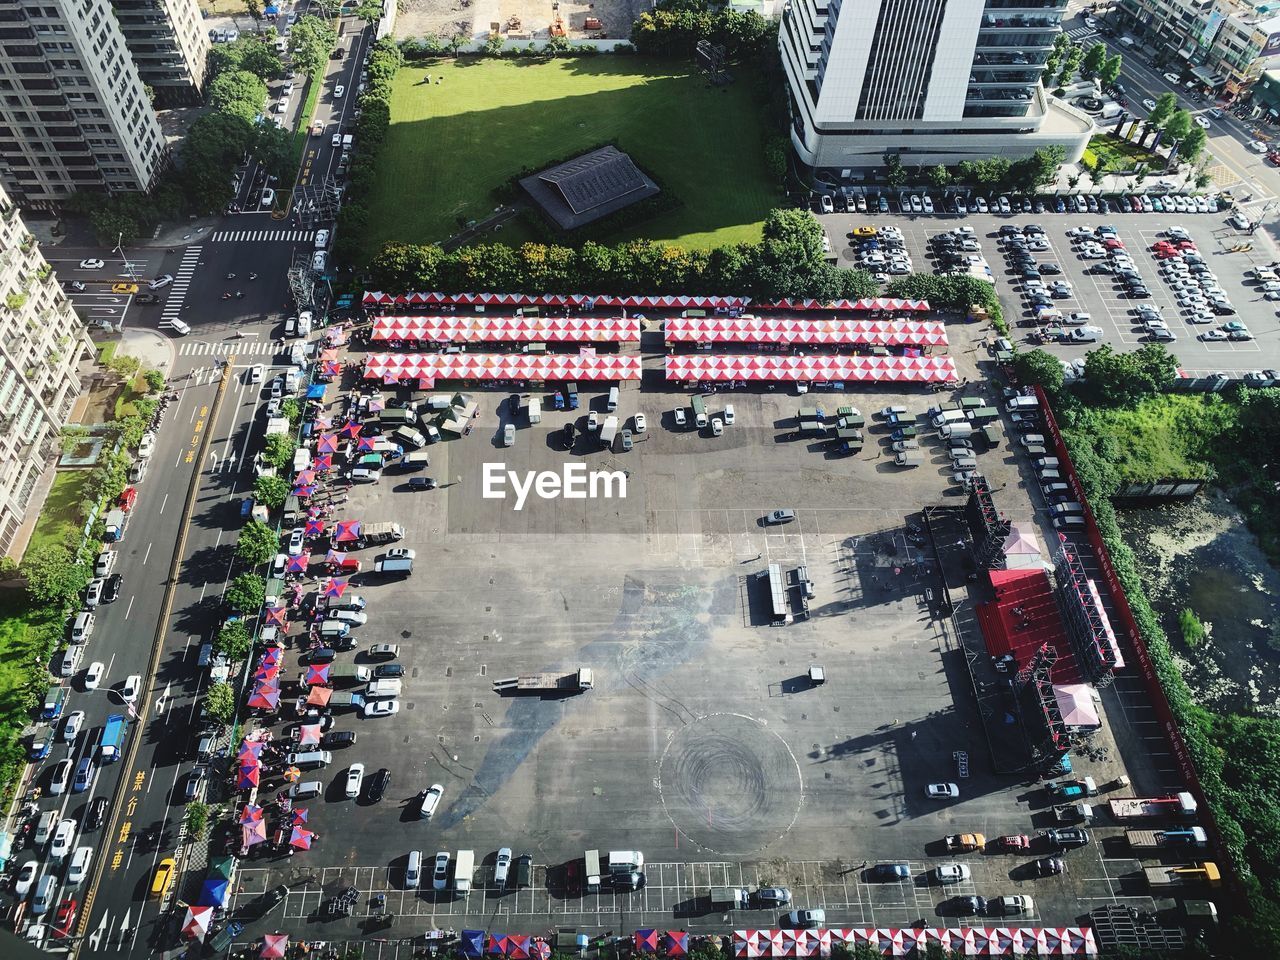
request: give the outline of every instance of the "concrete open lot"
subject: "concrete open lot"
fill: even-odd
[[[964,666],[964,646],[981,651],[980,636],[961,636],[935,608],[940,573],[905,533],[924,505],[964,502],[937,440],[925,440],[926,465],[906,472],[889,465],[887,429],[869,420],[871,411],[899,402],[918,414],[941,396],[873,389],[800,398],[772,391],[717,393],[708,406],[734,405],[737,420],[719,439],[675,427],[670,411],[690,396],[648,384],[623,390],[619,414],[645,413],[650,425],[629,454],[563,449],[561,426],[603,406],[604,396],[587,394],[576,413],[547,410],[536,427],[519,415],[515,446],[500,447],[501,426],[510,418],[506,393],[477,391],[481,412],[469,437],[428,447],[441,490],[413,493],[389,471],[380,484],[354,488],[345,516],[402,522],[418,563],[412,579],[355,578],[371,614],[358,643],[398,642],[408,677],[398,717],[367,721],[339,712],[338,728],[358,730],[360,740],[320,773],[327,795],[309,806],[318,845],[293,859],[248,861],[237,877],[239,904],[281,881],[294,885],[284,909],[297,936],[347,937],[372,929],[364,902],[352,919],[320,921],[318,905],[344,886],[386,895],[397,925],[452,927],[504,923],[523,930],[564,923],[603,931],[675,922],[690,929],[721,929],[724,918],[705,899],[711,883],[786,884],[800,907],[826,907],[831,925],[988,922],[947,916],[939,904],[956,894],[1034,893],[1037,922],[1061,924],[1125,894],[1097,844],[1067,854],[1068,874],[1039,882],[1026,877],[1027,856],[967,855],[973,880],[944,888],[929,879],[941,837],[948,832],[1031,833],[1045,825],[1043,797],[1019,776],[991,776],[978,708]],[[626,499],[504,501],[480,497],[482,464],[497,461],[512,470],[558,470],[568,460],[627,472]],[[568,895],[560,865],[589,848],[644,850],[649,880],[640,892]],[[866,447],[854,457],[833,457],[824,444],[793,436],[799,404],[857,405],[869,418]],[[466,896],[402,889],[408,852],[476,850],[478,886]],[[1042,503],[1028,496],[1025,458],[1006,445],[980,456],[998,505],[1014,519],[1037,517]],[[492,680],[525,672],[591,666],[596,688],[565,698],[503,698],[491,690]],[[806,620],[771,629],[765,568],[807,565],[817,590]],[[339,799],[348,763],[391,769],[394,783],[380,804]],[[493,852],[502,845],[532,856],[536,865],[530,889],[492,888]],[[863,866],[887,860],[908,862],[914,879],[901,884],[869,883]],[[956,325],[951,350],[972,379],[986,354]],[[416,793],[436,781],[446,788],[440,810],[430,823],[416,819]],[[924,786],[957,779],[963,795],[955,804],[926,800]],[[768,528],[761,517],[779,506],[797,510],[795,523]],[[822,664],[829,681],[814,688],[805,677],[810,664]],[[1099,779],[1124,770],[1118,756],[1094,770]],[[967,778],[958,778],[956,752],[972,757]],[[994,400],[994,387],[967,389]],[[749,923],[777,922],[761,911]]]
[[[1276,262],[1280,255],[1269,235],[1261,230],[1251,238],[1225,223],[1229,214],[1063,214],[1047,213],[1010,216],[972,214],[962,219],[954,216],[833,214],[819,216],[844,264],[856,262],[847,235],[856,224],[899,225],[916,271],[929,270],[933,265],[927,255],[929,238],[962,224],[973,227],[993,275],[1010,326],[1026,314],[1022,287],[1012,271],[997,238],[1001,225],[1037,223],[1045,229],[1051,250],[1036,254],[1038,262],[1058,262],[1073,287],[1073,297],[1057,302],[1063,311],[1081,310],[1091,313],[1092,323],[1106,331],[1104,342],[1123,352],[1146,342],[1140,325],[1134,323],[1133,309],[1143,302],[1159,305],[1178,339],[1167,345],[1188,376],[1205,376],[1220,371],[1237,380],[1250,371],[1280,367],[1280,322],[1275,303],[1262,299],[1262,293],[1244,279],[1247,269]],[[1238,312],[1220,319],[1220,323],[1235,319],[1246,323],[1256,339],[1244,342],[1200,342],[1196,336],[1209,327],[1189,323],[1160,275],[1150,246],[1173,224],[1187,229]],[[1067,231],[1080,226],[1094,228],[1103,223],[1114,225],[1153,295],[1147,300],[1131,300],[1121,296],[1110,274],[1086,272],[1096,261],[1080,259]],[[1094,344],[1055,344],[1045,347],[1066,360],[1084,355]],[[1036,344],[1028,335],[1031,331],[1013,326],[1020,343],[1029,348]],[[1232,252],[1231,247],[1252,240],[1252,250]]]

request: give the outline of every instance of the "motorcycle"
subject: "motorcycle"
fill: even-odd
[[[236,291],[235,294],[235,298],[239,299],[243,299],[244,295],[242,291]]]
[[[251,281],[258,279],[258,274],[250,272],[247,278]]]
[[[235,279],[237,275],[233,272],[230,272],[225,275],[225,279],[230,280]]]
[[[232,298],[232,294],[229,292],[224,292],[221,297],[222,300],[227,300]]]

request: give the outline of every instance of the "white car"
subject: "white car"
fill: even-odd
[[[1268,152],[1268,146],[1266,142],[1258,140],[1254,140],[1249,142],[1250,149],[1260,154],[1264,154]]]
[[[87,259],[80,261],[79,266],[81,269],[90,270],[94,270],[101,269],[105,266],[105,262],[101,259]]]
[[[366,624],[368,620],[368,616],[365,612],[357,610],[341,609],[333,609],[328,612],[327,619],[348,624],[355,626],[362,626]]]
[[[441,784],[434,784],[420,795],[419,819],[431,819],[438,807],[442,797],[444,788]]]
[[[86,715],[84,711],[75,711],[67,715],[63,727],[61,735],[62,741],[69,743],[74,742],[83,726]]]
[[[50,845],[50,856],[57,859],[65,857],[70,851],[76,836],[77,825],[75,819],[67,818],[60,821],[53,835]]]
[[[713,435],[717,437],[722,436],[724,427],[722,419],[719,417],[713,417],[711,420],[711,427]]]
[[[820,206],[823,213],[834,213],[834,205],[832,199],[829,195],[823,195],[820,199]]]
[[[970,868],[964,863],[940,863],[934,870],[935,878],[939,884],[947,885],[968,881],[971,877]]]
[[[140,459],[145,459],[151,456],[154,451],[156,440],[156,435],[152,432],[148,432],[143,434],[138,446],[138,455]]]
[[[1142,102],[1143,107],[1148,110],[1153,110],[1156,108],[1157,104],[1155,100],[1150,98],[1145,98]]]
[[[117,558],[116,552],[108,550],[99,553],[96,559],[94,569],[94,573],[96,577],[104,578],[110,573],[114,566]]]
[[[130,675],[125,681],[120,693],[121,698],[126,704],[131,704],[136,702],[140,693],[142,683],[140,675]]]
[[[511,423],[507,423],[504,427],[503,431],[502,444],[505,447],[510,447],[514,445],[515,439],[515,425]]]
[[[930,214],[934,213],[934,204],[932,198],[926,194],[922,199],[923,209],[925,213]]]
[[[93,661],[87,669],[84,676],[83,682],[85,690],[96,690],[98,687],[105,673],[106,668],[104,663],[100,661]]]
[[[726,404],[723,414],[723,418],[725,425],[731,425],[735,423],[736,419],[736,413],[732,404]]]
[[[684,407],[677,407],[673,412],[675,425],[683,427],[687,425],[687,416]]]
[[[148,283],[148,289],[154,291],[165,287],[173,283],[174,279],[173,275],[166,274],[157,277]]]
[[[446,889],[448,882],[450,855],[448,852],[442,851],[436,854],[433,866],[433,888],[436,890],[442,890]]]
[[[638,434],[646,432],[647,428],[647,422],[644,413],[638,413],[634,415],[633,420],[634,432]]]
[[[928,799],[957,799],[960,794],[958,785],[954,783],[945,783],[928,784],[925,789],[925,794]]]
[[[1188,317],[1188,322],[1195,324],[1211,324],[1216,322],[1216,315],[1205,309],[1201,308],[1192,311]]]
[[[368,718],[392,716],[398,713],[399,709],[399,704],[397,700],[380,700],[366,703],[363,709],[363,716]]]
[[[1170,83],[1176,85],[1180,83],[1180,78],[1178,74],[1171,72],[1165,72],[1162,77]]]
[[[1203,129],[1207,130],[1211,128],[1211,123],[1206,117],[1197,115],[1195,118],[1195,123]]]
[[[101,603],[102,592],[105,585],[105,579],[101,578],[95,578],[87,585],[84,603],[84,606],[89,609],[93,609]]]
[[[1225,341],[1229,338],[1224,331],[1217,329],[1212,329],[1203,332],[1197,336],[1199,340],[1208,342],[1215,341]]]
[[[985,197],[980,196],[975,199],[974,205],[977,211],[984,214],[989,212],[989,206]]]
[[[16,899],[20,901],[28,894],[34,883],[40,864],[34,860],[30,860],[22,866],[15,878],[13,889]]]
[[[349,799],[354,799],[358,797],[362,786],[365,767],[362,763],[354,763],[349,768],[345,784],[345,796]]]
[[[249,370],[249,380],[250,384],[257,384],[263,381],[265,373],[265,367],[261,364],[253,365]]]
[[[279,398],[283,397],[285,390],[285,380],[283,376],[278,376],[272,380],[270,387],[270,394],[272,398]]]
[[[300,555],[303,551],[304,547],[305,527],[295,527],[290,532],[287,551],[289,556],[295,556]]]
[[[1180,306],[1185,308],[1192,307],[1202,307],[1207,306],[1207,299],[1198,294],[1186,293],[1182,293],[1177,296],[1177,301]]]
[[[334,86],[333,94],[333,98],[336,99],[342,98],[345,92],[345,87],[340,84]]]
[[[76,762],[70,758],[64,758],[54,766],[50,775],[49,792],[50,796],[60,796],[65,792]]]

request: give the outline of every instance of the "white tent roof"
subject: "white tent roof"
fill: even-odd
[[[1004,551],[1006,558],[1005,569],[1032,569],[1045,566],[1039,539],[1032,525],[1013,523],[1011,527],[1010,533],[1004,544]]]
[[[1087,684],[1054,685],[1054,693],[1065,724],[1074,727],[1101,727],[1101,722],[1093,696],[1093,687]]]

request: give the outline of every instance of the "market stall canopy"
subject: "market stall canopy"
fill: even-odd
[[[802,356],[750,355],[709,355],[691,354],[664,357],[666,380],[671,381],[778,381],[782,382],[811,381],[922,383],[951,382],[957,379],[954,360],[948,356],[932,357]]]
[[[633,936],[634,948],[637,952],[656,952],[658,943],[658,932],[654,929],[645,928],[635,931]]]
[[[213,916],[213,905],[198,905],[196,906],[188,906],[181,928],[182,935],[189,939],[198,939],[203,940],[207,933]]]
[[[739,317],[671,318],[664,321],[664,336],[667,343],[757,343],[791,345],[935,346],[948,346],[945,324],[939,322],[901,320],[897,321],[741,316]]]
[[[203,881],[200,892],[196,900],[198,904],[211,907],[222,907],[226,905],[230,895],[230,885],[226,879],[219,877],[210,877]]]
[[[265,960],[278,960],[285,957],[289,942],[288,934],[268,934],[263,936],[263,943],[259,956]]]
[[[1063,723],[1070,727],[1085,728],[1096,728],[1101,726],[1101,720],[1093,694],[1093,686],[1086,684],[1065,684],[1053,686],[1054,695],[1062,716]]]
[[[479,314],[441,316],[381,316],[374,321],[371,337],[373,343],[405,340],[450,343],[496,342],[640,342],[640,320],[626,317],[500,316]]]
[[[481,307],[565,307],[584,310],[604,308],[682,310],[687,309],[741,309],[749,303],[749,298],[707,295],[667,296],[628,296],[579,294],[467,293],[440,293],[436,292],[396,294],[377,292],[366,292],[361,299],[364,307],[393,306],[423,307],[435,305]]]
[[[479,930],[469,930],[463,929],[461,934],[459,947],[463,956],[473,958],[482,957],[485,951],[486,932]]]
[[[637,355],[580,353],[574,354],[380,353],[365,356],[364,378],[398,381],[405,378],[418,378],[456,380],[533,380],[610,381],[639,380],[641,376],[641,358]]]

